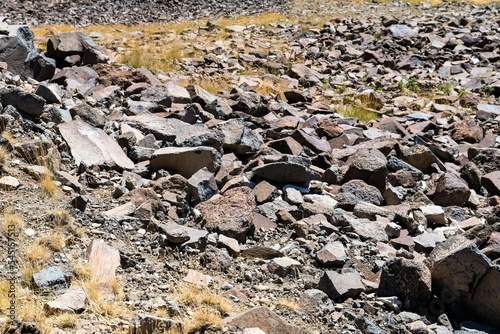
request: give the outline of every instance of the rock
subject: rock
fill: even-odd
[[[191,245],[195,245],[199,243],[201,239],[205,238],[208,234],[208,231],[204,230],[200,230],[181,225],[174,222],[167,222],[159,225],[159,230],[167,236],[167,240],[175,244],[182,244],[181,246]]]
[[[375,220],[377,216],[386,217],[390,220],[393,220],[395,216],[395,213],[389,210],[375,205],[367,202],[360,201],[354,206],[353,211],[354,215],[360,218],[366,218],[370,220]]]
[[[385,185],[385,179],[388,171],[386,167],[387,161],[384,155],[379,151],[375,149],[371,150],[361,149],[354,154],[350,156],[346,163],[348,167],[347,171],[345,174],[342,182],[345,183],[351,180],[357,179],[365,181],[368,184],[374,186],[379,189],[384,189]]]
[[[385,242],[389,241],[383,225],[377,221],[368,221],[364,219],[360,219],[358,220],[354,220],[350,222],[351,227],[356,234],[359,235],[360,239],[364,241],[367,240],[372,240]]]
[[[231,256],[229,256],[227,249],[221,249],[211,245],[207,245],[206,249],[200,256],[200,262],[202,266],[210,270],[220,272],[226,272],[230,268],[233,263]]]
[[[218,247],[221,247],[227,249],[230,255],[235,256],[239,254],[240,252],[240,247],[238,241],[232,238],[229,238],[221,234],[218,238]]]
[[[246,126],[242,120],[237,119],[233,119],[219,124],[215,127],[222,139],[223,147],[225,152],[233,152],[236,154],[250,154],[256,152],[260,147],[262,140],[257,136],[255,132]]]
[[[152,133],[157,140],[162,140],[173,143],[177,146],[191,147],[202,146],[208,146],[219,150],[222,144],[220,139],[217,135],[206,128],[189,124],[177,119],[171,118],[163,118],[150,113],[144,113],[137,115],[123,118],[123,121],[131,126],[140,130],[144,133]]]
[[[278,162],[274,163],[269,163],[255,168],[251,171],[256,175],[271,181],[281,182],[284,183],[301,184],[310,182],[312,180],[317,180],[321,177],[319,173],[301,164],[290,162]]]
[[[155,151],[155,152],[151,158],[151,166],[153,170],[168,169],[173,170],[187,178],[189,178],[198,171],[205,167],[211,173],[217,170],[221,162],[220,154],[214,149],[210,147],[198,146],[200,147],[188,147],[184,148],[178,147],[165,147]]]
[[[38,117],[42,115],[44,106],[46,101],[41,97],[37,95],[24,91],[16,87],[12,86],[4,86],[0,88],[0,103],[4,106],[10,105],[28,114],[33,116]]]
[[[120,255],[118,250],[113,247],[108,245],[102,240],[93,240],[87,251],[88,255],[88,264],[92,274],[91,281],[98,283],[105,283],[109,284],[117,279],[115,272],[118,266],[120,266]]]
[[[67,90],[73,93],[78,93],[84,96],[90,96],[95,92],[98,76],[98,75],[92,68],[88,67],[73,67],[71,68],[66,68],[56,73],[52,78],[51,82],[53,82],[65,86]]]
[[[89,201],[89,197],[85,195],[77,195],[79,196],[75,196],[71,201],[71,205],[75,208],[83,212],[86,210],[87,205]]]
[[[430,149],[425,146],[421,145],[415,145],[415,146],[405,149],[403,153],[405,160],[411,165],[424,173],[429,173],[430,171],[431,165],[435,163],[439,166],[441,170],[445,170],[440,160],[434,155]]]
[[[278,189],[266,181],[262,181],[254,187],[253,191],[257,202],[259,204],[269,201],[271,201],[280,195],[279,194]]]
[[[469,188],[466,182],[462,179],[453,173],[445,173],[438,179],[433,199],[434,203],[438,205],[445,206],[464,206],[469,197],[471,193]]]
[[[122,169],[130,169],[134,168],[134,164],[124,153],[117,143],[112,139],[101,129],[97,129],[86,123],[80,120],[76,120],[71,122],[59,124],[58,129],[69,147],[76,164],[84,163],[87,166],[97,165],[98,166],[105,166]]]
[[[58,289],[62,289],[66,288],[67,283],[66,282],[65,276],[62,270],[58,267],[47,267],[39,272],[33,273],[32,277],[34,286],[38,289],[43,290],[49,290],[52,288]]]
[[[464,141],[470,143],[478,143],[484,138],[484,133],[482,127],[478,125],[475,121],[469,118],[467,118],[462,121],[457,123],[452,133],[452,137],[455,141],[459,142]]]
[[[67,56],[79,55],[80,62],[76,65],[90,65],[107,62],[109,58],[104,50],[100,48],[99,49],[92,39],[83,33],[79,32],[73,33],[63,33],[50,37],[47,43],[47,50],[46,54],[48,57],[56,59],[59,68],[66,64],[63,63]]]
[[[352,180],[341,185],[341,192],[337,195],[338,207],[348,210],[352,210],[358,202],[362,201],[373,204],[378,206],[382,205],[383,201],[383,197],[379,190],[376,187],[368,185],[364,182],[360,180]]]
[[[343,266],[348,259],[344,245],[338,241],[333,241],[335,242],[330,242],[324,246],[321,250],[316,253],[316,259],[323,265],[328,267],[331,266]]]
[[[288,75],[293,78],[297,78],[304,87],[308,87],[316,85],[320,83],[323,76],[318,72],[308,67],[303,64],[293,64]]]
[[[391,238],[397,238],[400,236],[401,232],[401,226],[400,226],[397,224],[392,222],[388,224],[387,224],[384,229],[387,235]]]
[[[396,296],[402,301],[405,308],[418,311],[427,306],[427,302],[431,296],[431,272],[423,263],[415,260],[410,260],[402,258],[389,259],[384,265],[380,278],[380,283],[377,291],[377,295],[383,297]]]
[[[44,309],[48,314],[52,314],[60,312],[81,313],[85,310],[86,306],[86,302],[87,298],[85,290],[81,287],[76,285],[72,285],[66,292],[58,297],[53,301],[49,302],[44,305]]]
[[[4,176],[0,178],[0,189],[6,191],[13,191],[19,188],[20,184],[19,180],[17,178],[10,176]]]
[[[493,119],[499,116],[500,116],[500,105],[495,105],[481,103],[477,105],[477,110],[476,115],[479,120],[486,120]]]
[[[134,314],[132,318],[131,323],[129,329],[129,334],[152,334],[157,332],[170,331],[182,331],[183,327],[182,323],[175,321],[175,320],[162,318],[149,315],[139,314]]]
[[[272,248],[263,246],[253,246],[255,247],[251,247],[243,249],[241,253],[241,256],[245,258],[255,258],[266,259],[266,260],[275,258],[280,257],[284,257],[284,254],[281,252]]]
[[[294,326],[287,323],[267,307],[257,307],[229,317],[224,320],[224,325],[228,327],[235,327],[240,329],[251,328],[259,328],[267,334],[310,334],[311,332],[307,329]]]
[[[247,235],[253,231],[253,211],[256,205],[253,193],[251,189],[247,187],[239,187],[230,189],[221,196],[199,204],[195,207],[203,214],[203,224],[206,229],[211,232],[215,232],[237,240],[243,244]]]
[[[490,196],[494,196],[495,195],[500,196],[500,171],[496,171],[489,173],[481,177],[481,184],[488,192]]]
[[[269,271],[270,272],[277,275],[281,277],[284,277],[291,273],[295,269],[301,264],[297,261],[287,257],[277,257],[275,258],[274,258],[269,262],[267,266]]]
[[[61,88],[58,84],[48,83],[40,83],[35,93],[36,94],[41,97],[48,103],[53,103],[62,104],[62,99],[64,95],[64,93]]]
[[[192,199],[195,204],[206,201],[213,196],[217,194],[218,190],[216,182],[213,175],[205,166],[192,175],[188,180],[189,188],[191,193]]]
[[[419,208],[427,220],[428,221],[435,224],[442,225],[447,225],[447,222],[444,210],[441,206],[433,205],[425,205],[427,206],[422,206]]]
[[[201,272],[192,269],[188,269],[188,273],[183,279],[183,281],[193,284],[199,285],[202,286],[208,286],[212,281],[213,280],[211,276],[202,274]]]
[[[417,35],[417,32],[406,25],[395,24],[388,27],[389,32],[390,32],[393,37],[413,37]]]
[[[78,117],[85,122],[93,126],[93,127],[102,128],[104,127],[106,120],[105,114],[101,111],[93,108],[86,103],[78,103],[70,109],[70,113],[74,120],[77,116]]]
[[[340,274],[334,271],[325,271],[319,282],[319,289],[326,293],[330,298],[334,300],[341,299],[354,298],[358,297],[361,292],[363,292],[365,288],[362,282],[361,277],[357,271],[345,273]]]
[[[33,34],[29,27],[24,25],[12,25],[6,26],[6,30],[0,34],[0,62],[5,62],[7,65],[7,69],[15,75],[20,75],[22,79],[33,77],[33,66],[38,57],[38,53],[33,42]]]
[[[498,313],[500,297],[498,289],[496,287],[497,283],[500,278],[500,269],[491,262],[477,247],[473,242],[461,236],[451,238],[444,242],[437,245],[427,260],[427,264],[431,271],[433,289],[439,294],[446,296],[446,301],[450,303],[454,302],[464,307],[470,312],[475,314],[486,322],[494,326],[500,326],[500,317]]]

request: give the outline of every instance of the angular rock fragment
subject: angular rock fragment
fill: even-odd
[[[348,259],[345,247],[342,243],[338,241],[334,241],[327,244],[321,250],[316,253],[316,258],[322,265],[327,266],[342,266]]]
[[[151,158],[150,164],[153,170],[167,169],[172,170],[188,178],[203,168],[205,168],[210,172],[215,172],[220,165],[220,153],[211,147],[197,146],[199,147],[165,147],[155,151]]]
[[[86,123],[80,120],[76,120],[71,122],[59,124],[58,127],[59,131],[69,146],[76,164],[83,163],[88,166],[96,165],[99,166],[106,166],[123,169],[130,169],[134,168],[134,164],[124,153],[117,143],[112,139],[101,129],[97,129]]]
[[[431,296],[431,271],[421,262],[401,258],[389,259],[384,265],[380,278],[380,283],[376,294],[383,297],[396,296],[403,302],[404,307],[413,310],[418,311],[427,306],[427,302]]]
[[[438,179],[437,183],[436,188],[433,199],[435,204],[443,206],[464,206],[470,195],[470,190],[466,182],[462,179],[456,175],[452,173],[445,173]]]
[[[235,239],[243,244],[247,235],[253,231],[253,211],[256,205],[253,193],[251,189],[246,187],[231,188],[221,196],[199,204],[195,207],[203,214],[203,224],[206,229],[211,232],[216,232]]]
[[[183,327],[182,323],[171,319],[167,319],[149,315],[139,314],[134,314],[129,329],[129,334],[151,334],[159,332],[170,331],[182,331]]]
[[[60,312],[80,313],[84,311],[86,307],[86,303],[87,297],[85,290],[79,286],[73,285],[63,294],[55,299],[54,301],[49,302],[44,305],[44,309],[48,314],[52,314]]]
[[[354,271],[355,272],[342,273],[340,274],[334,271],[325,271],[319,282],[319,289],[326,293],[332,300],[351,298],[356,298],[365,288],[362,282],[361,276],[358,272]]]
[[[254,308],[224,319],[225,326],[242,329],[249,328],[259,328],[267,334],[307,334],[311,333],[308,329],[297,327],[289,324],[282,319],[267,307],[257,307],[259,308]]]

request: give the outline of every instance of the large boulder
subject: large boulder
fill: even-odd
[[[457,303],[493,326],[500,326],[500,291],[497,286],[500,279],[500,268],[481,252],[475,243],[462,236],[458,236],[449,239],[437,245],[428,258],[426,263],[432,272],[432,284],[434,292],[448,303]]]
[[[109,59],[104,49],[98,47],[90,37],[80,32],[73,32],[69,33],[63,33],[50,37],[47,43],[47,56],[56,60],[58,67],[62,67],[65,65],[90,65],[107,62]],[[72,60],[66,59],[73,56],[78,56]]]
[[[33,42],[33,34],[28,26],[20,25],[7,25],[0,22],[0,62],[6,62],[8,66],[8,70],[14,74],[19,75],[24,79],[28,77],[33,77],[33,70],[31,65],[38,57],[38,53]]]

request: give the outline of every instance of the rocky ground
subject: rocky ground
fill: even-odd
[[[99,31],[51,36],[42,53],[35,49],[29,28],[0,23],[0,177],[2,240],[0,319],[8,327],[10,277],[16,277],[16,325],[21,333],[142,333],[165,327],[172,333],[496,333],[500,324],[499,286],[500,230],[500,142],[499,5],[444,4],[435,7],[397,3],[367,4],[354,17],[350,13],[361,5],[335,6],[328,2],[312,2],[286,8],[290,16],[275,22],[223,24],[210,18],[175,32],[152,35],[161,46],[176,38],[194,53],[175,59],[173,70],[154,72],[113,63],[128,51],[123,40],[142,33]],[[68,2],[52,2],[45,12],[26,11],[31,21],[14,11],[6,11],[7,23],[73,23],[68,15],[57,15],[49,8],[86,9]],[[128,6],[119,22],[134,23],[160,18]],[[9,251],[16,253],[17,265],[11,272]],[[101,22],[88,16],[82,23]],[[7,0],[0,9],[15,6]],[[25,1],[26,9],[39,3]],[[263,10],[249,1],[248,8]]]

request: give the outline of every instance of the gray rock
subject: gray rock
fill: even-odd
[[[245,124],[243,120],[237,119],[232,119],[217,125],[216,128],[222,139],[223,147],[225,152],[233,152],[237,154],[248,154],[256,152],[260,147],[262,140],[256,135],[254,131],[248,128]]]
[[[200,146],[198,147],[165,147],[155,151],[151,158],[150,164],[152,169],[155,171],[162,169],[166,169],[173,170],[178,173],[187,178],[190,177],[202,168],[206,168],[210,172],[214,172],[219,168],[221,161],[220,153],[213,148],[209,147]]]
[[[40,96],[48,103],[53,103],[62,104],[62,98],[64,95],[64,93],[61,88],[58,84],[48,83],[40,83],[35,93],[36,94]]]
[[[326,293],[333,300],[350,298],[354,298],[358,297],[360,293],[364,291],[365,287],[362,283],[361,277],[359,273],[355,271],[354,272],[342,273],[340,274],[334,271],[325,271],[319,282],[319,289]]]
[[[49,314],[53,314],[61,312],[80,313],[84,311],[86,307],[86,301],[87,299],[86,292],[81,286],[72,285],[66,292],[58,297],[53,301],[49,302],[44,305],[44,310]]]
[[[431,296],[431,271],[421,262],[400,258],[387,260],[382,268],[382,272],[380,278],[380,283],[377,291],[377,295],[382,297],[397,296],[403,303],[404,307],[417,311],[426,306],[428,301]]]
[[[324,246],[321,250],[316,253],[316,258],[322,265],[327,266],[343,266],[348,259],[345,247],[340,241],[333,241],[335,242],[330,242]]]
[[[188,183],[193,202],[194,200],[194,204],[206,201],[213,196],[217,194],[218,190],[216,182],[213,174],[205,167],[195,173],[188,179]]]
[[[360,219],[358,220],[354,220],[350,222],[350,224],[353,230],[363,241],[368,240],[373,240],[381,242],[388,242],[388,237],[386,233],[383,225],[377,221],[369,221],[365,219]]]
[[[56,59],[59,67],[63,67],[65,58],[69,56],[78,55],[81,61],[78,65],[90,65],[107,62],[109,58],[103,48],[100,48],[94,43],[92,39],[83,33],[79,32],[73,33],[63,33],[50,37],[47,43],[47,50],[46,54],[48,57]]]
[[[88,67],[74,67],[70,68],[66,68],[56,73],[50,81],[65,86],[67,90],[73,93],[78,93],[84,96],[91,96],[94,92],[96,88],[97,81],[98,75],[92,68]]]
[[[273,258],[268,264],[267,266],[269,271],[270,272],[277,275],[281,277],[284,277],[291,273],[295,269],[302,264],[299,264],[301,263],[297,261],[288,257],[276,257],[278,258]]]
[[[388,27],[389,32],[390,32],[393,37],[412,37],[417,35],[417,32],[408,26],[406,25],[395,24]]]
[[[33,283],[36,288],[42,290],[46,290],[54,288],[55,289],[66,289],[67,285],[64,273],[59,267],[47,267],[39,272],[33,273]]]
[[[486,104],[482,103],[477,105],[477,110],[476,115],[479,120],[486,120],[493,119],[499,116],[500,116],[500,105],[498,105]]]
[[[46,101],[41,97],[37,95],[27,92],[19,88],[12,86],[4,86],[0,88],[0,103],[4,106],[10,105],[30,115],[38,117],[42,115],[45,104]]]
[[[257,307],[229,317],[224,320],[224,325],[231,328],[235,327],[240,329],[251,328],[259,328],[267,334],[311,334],[310,329],[302,328],[289,324],[268,308],[266,307]]]
[[[385,185],[385,179],[388,171],[386,165],[387,161],[384,155],[378,150],[374,149],[370,150],[366,149],[360,149],[350,156],[346,163],[348,167],[343,179],[343,183],[356,179],[363,180],[368,184],[374,186],[379,189],[384,189]]]
[[[208,231],[204,230],[200,230],[181,225],[174,222],[168,222],[160,225],[158,227],[161,232],[167,236],[167,240],[175,244],[181,244],[181,246],[193,245],[197,245],[200,241],[208,235]]]
[[[486,322],[494,326],[500,326],[500,316],[497,311],[500,307],[500,298],[497,284],[500,277],[500,269],[491,262],[478,248],[473,242],[464,237],[460,236],[451,238],[437,245],[426,261],[431,271],[433,288],[440,296],[446,296],[446,301],[450,303],[457,303]]]
[[[70,109],[71,116],[72,116],[74,120],[77,116],[78,117],[85,122],[93,126],[93,127],[102,128],[104,127],[106,120],[106,115],[101,111],[97,109],[92,108],[91,106],[86,103],[79,103]]]
[[[321,178],[321,175],[317,172],[301,164],[290,162],[276,162],[274,163],[269,163],[255,168],[251,171],[256,175],[272,181],[280,182],[284,183],[301,184],[310,182],[312,180],[317,180]]]
[[[29,27],[24,25],[13,25],[9,26],[2,26],[7,29],[0,36],[0,62],[6,62],[9,71],[16,75],[20,75],[24,80],[28,77],[33,77],[33,73],[32,62],[37,60],[38,54],[33,42],[33,34]]]
[[[383,201],[383,197],[379,190],[376,187],[368,185],[361,180],[351,180],[341,186],[341,192],[337,195],[338,207],[348,210],[352,210],[358,202],[362,201],[373,204],[378,206],[382,205]]]

